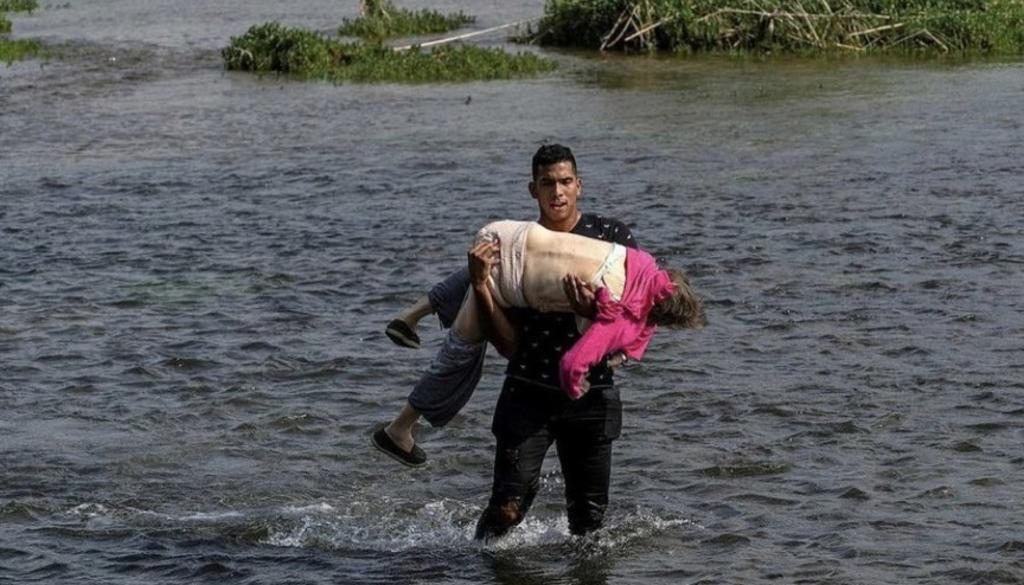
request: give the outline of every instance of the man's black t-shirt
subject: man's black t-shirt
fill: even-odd
[[[506,372],[507,376],[524,380],[534,384],[559,389],[558,367],[561,356],[580,338],[574,313],[549,312],[544,313],[531,309],[518,309],[516,314],[521,325],[518,348],[510,360]],[[618,220],[584,213],[570,233],[637,248],[636,243],[628,227]],[[604,361],[590,369],[588,379],[592,388],[613,386],[612,373]]]

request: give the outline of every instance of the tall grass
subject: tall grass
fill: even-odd
[[[556,67],[553,62],[528,53],[510,54],[500,50],[463,45],[447,45],[425,52],[416,47],[402,52],[380,44],[354,44],[344,43],[307,30],[287,27],[275,22],[252,26],[244,36],[232,38],[230,45],[221,51],[227,69],[255,72],[259,74],[278,73],[309,79],[319,79],[331,81],[391,82],[462,81],[519,77],[549,71]]]
[[[475,18],[461,12],[449,15],[445,15],[429,9],[414,11],[396,7],[386,2],[368,3],[366,14],[354,19],[344,19],[338,30],[339,35],[357,37],[376,40],[442,33],[457,29],[474,22]]]
[[[537,38],[543,44],[629,50],[709,51],[914,51],[1024,53],[1024,0],[548,0]]]

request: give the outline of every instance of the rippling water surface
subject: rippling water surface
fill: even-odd
[[[1024,422],[1024,220],[1022,214],[1024,62],[822,61],[621,58],[557,53],[559,73],[523,81],[430,86],[334,86],[222,72],[217,50],[253,23],[275,19],[327,31],[356,8],[332,1],[223,3],[108,0],[52,6],[14,18],[15,35],[42,38],[65,56],[0,68],[0,581],[18,583],[228,582],[233,583],[1024,583],[1024,538],[1021,531]],[[538,501],[526,524],[502,542],[481,548],[470,535],[489,488],[492,441],[488,426],[504,364],[493,354],[478,394],[450,427],[419,434],[432,459],[421,471],[401,468],[366,446],[370,428],[395,413],[441,338],[432,320],[423,322],[424,350],[401,350],[381,335],[385,321],[461,261],[473,228],[495,218],[536,215],[526,188],[529,155],[545,140],[574,146],[586,185],[582,207],[622,218],[660,260],[686,266],[709,306],[710,327],[700,332],[660,332],[646,360],[619,375],[626,403],[625,432],[617,444],[608,525],[591,539],[568,537],[557,462],[548,460]],[[477,13],[481,27],[538,15],[543,4],[469,1],[419,4]]]

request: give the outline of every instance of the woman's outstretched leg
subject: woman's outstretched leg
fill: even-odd
[[[419,380],[399,414],[389,423],[374,434],[374,446],[407,465],[418,465],[425,462],[426,456],[415,444],[414,429],[421,415],[434,426],[444,426],[457,414],[470,398],[480,380],[486,347],[479,324],[475,298],[472,291],[468,291],[450,330],[437,355]]]
[[[420,413],[410,404],[406,402],[400,412],[384,429],[391,440],[404,451],[411,452],[415,444],[415,440],[413,434],[413,429],[420,417]]]
[[[420,339],[416,331],[418,323],[422,318],[435,312],[427,295],[419,298],[416,302],[399,313],[397,317],[389,322],[384,333],[396,344],[403,347],[420,348]]]
[[[386,327],[385,333],[395,343],[404,347],[419,348],[420,340],[416,330],[420,320],[430,314],[436,313],[443,328],[451,327],[467,291],[470,287],[470,278],[467,268],[461,268],[434,285],[425,296],[420,298],[412,305],[401,311]]]

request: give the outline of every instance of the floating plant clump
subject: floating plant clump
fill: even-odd
[[[253,72],[261,74],[276,73],[293,75],[301,78],[333,81],[396,82],[461,81],[513,78],[541,73],[555,69],[554,62],[529,53],[512,54],[498,49],[464,45],[443,45],[426,52],[415,46],[405,49],[397,49],[378,43],[345,43],[308,30],[283,26],[277,22],[252,26],[244,36],[232,38],[230,45],[221,51],[227,69]]]
[[[454,30],[475,22],[475,18],[460,12],[447,15],[428,9],[413,11],[396,7],[387,2],[367,2],[364,7],[364,14],[354,19],[344,19],[338,30],[339,35],[381,40],[385,39],[442,33]]]

